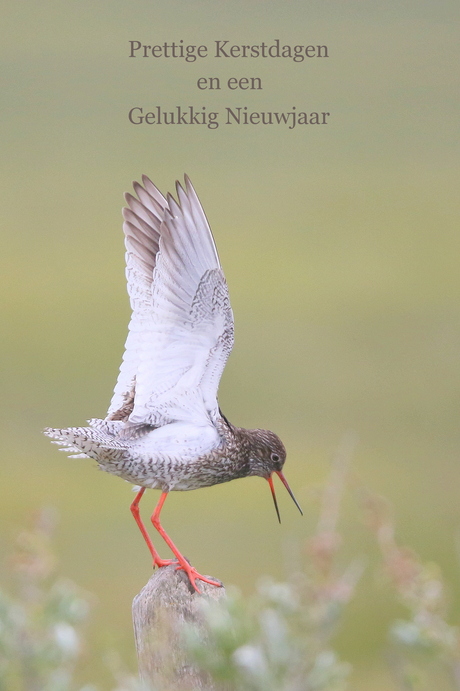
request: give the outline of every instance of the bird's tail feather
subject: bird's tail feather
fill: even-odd
[[[47,428],[43,432],[54,441],[51,442],[60,445],[60,450],[69,453],[71,458],[92,458],[98,461],[111,459],[115,460],[123,457],[126,451],[126,445],[122,440],[118,440],[115,435],[118,430],[119,423],[112,422],[107,424],[104,420],[89,420],[90,427],[75,427],[59,429]]]

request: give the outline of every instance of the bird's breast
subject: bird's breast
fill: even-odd
[[[116,474],[119,474],[127,480],[145,487],[161,489],[165,491],[194,489],[206,480],[202,471],[204,462],[206,468],[223,442],[213,424],[198,426],[182,422],[175,422],[155,429],[142,436],[127,441],[124,459]],[[106,469],[114,473],[114,469]],[[207,478],[208,484],[211,478]]]

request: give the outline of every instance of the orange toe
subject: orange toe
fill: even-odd
[[[177,564],[177,560],[173,560],[169,559],[165,560],[159,558],[154,560],[154,567],[162,568],[162,567],[171,565],[172,564]]]
[[[202,575],[193,567],[190,564],[186,563],[183,564],[179,563],[175,570],[184,570],[187,574],[191,584],[196,591],[201,594],[201,592],[196,584],[196,580],[200,580],[216,587],[223,587],[221,582],[206,577]]]

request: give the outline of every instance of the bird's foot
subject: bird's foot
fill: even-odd
[[[178,561],[175,559],[167,559],[165,560],[160,558],[156,558],[153,563],[154,569],[155,567],[160,568],[171,565],[172,564],[178,564]]]
[[[197,586],[195,581],[198,579],[203,581],[211,585],[218,587],[223,587],[222,583],[213,579],[208,578],[202,575],[193,567],[186,561],[182,562],[181,560],[175,570],[183,570],[186,572],[191,584],[197,593],[201,594],[201,592]]]

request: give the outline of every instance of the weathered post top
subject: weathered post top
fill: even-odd
[[[196,582],[202,594],[197,593],[191,585],[187,575],[173,564],[157,570],[133,601],[133,621],[140,676],[142,682],[153,687],[155,691],[165,689],[183,690],[192,688],[212,691],[213,686],[208,676],[200,672],[189,660],[185,650],[181,632],[184,623],[193,624],[202,630],[203,622],[200,602],[203,597],[217,600],[225,596],[225,589],[210,585],[200,580]]]

